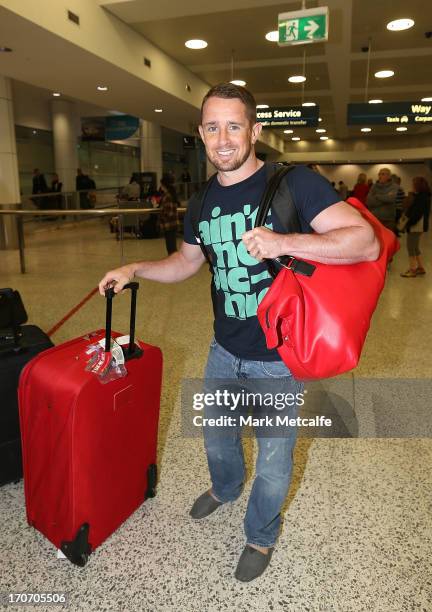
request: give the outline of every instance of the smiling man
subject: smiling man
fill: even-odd
[[[255,155],[254,146],[261,132],[261,125],[256,122],[256,105],[252,93],[228,82],[212,87],[203,100],[199,130],[209,159],[217,169],[217,175],[209,184],[203,202],[192,199],[185,218],[184,241],[179,252],[159,261],[133,263],[108,272],[99,283],[100,293],[113,284],[117,293],[135,276],[162,282],[178,282],[195,274],[204,262],[203,246],[212,262],[213,273],[212,294],[215,313],[214,332],[205,371],[205,390],[217,393],[220,378],[237,383],[248,380],[253,391],[262,392],[261,381],[278,381],[285,393],[300,394],[303,386],[295,380],[275,350],[268,351],[256,314],[257,307],[272,282],[263,259],[287,255],[333,264],[351,263],[378,258],[379,248],[373,230],[357,211],[341,200],[326,179],[304,166],[295,167],[286,177],[302,226],[301,234],[286,234],[275,214],[269,214],[265,227],[253,229],[257,208],[266,186],[267,168]],[[290,484],[296,432],[292,428],[287,435],[279,437],[257,437],[258,447],[256,471],[244,521],[246,544],[238,562],[235,575],[240,581],[250,581],[262,574],[269,564],[280,528],[280,512]],[[197,498],[189,514],[196,520],[203,520],[224,504],[235,501],[242,493],[245,477],[240,426],[222,428],[204,427],[204,438],[212,487]],[[207,405],[204,416],[209,419],[220,415],[220,411]],[[199,211],[198,232],[192,217],[198,203]]]

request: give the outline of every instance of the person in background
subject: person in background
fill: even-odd
[[[367,185],[368,185],[370,191],[371,186],[372,188],[373,183],[373,179],[369,178],[367,181]]]
[[[420,245],[421,234],[429,230],[429,219],[431,207],[431,191],[428,183],[424,177],[415,177],[413,180],[413,190],[404,201],[405,213],[410,219],[406,227],[407,237],[407,247],[409,258],[409,269],[400,275],[405,278],[410,278],[422,275],[426,273],[421,256]]]
[[[128,185],[123,188],[121,196],[127,200],[132,201],[138,201],[140,198],[140,194],[141,188],[139,183],[137,179],[136,173],[133,173],[131,177]]]
[[[49,192],[49,190],[44,176],[37,167],[33,170],[32,189],[32,194],[34,195],[45,194]],[[39,197],[31,199],[37,208],[42,210],[46,209],[48,205],[47,198]]]
[[[378,181],[370,188],[367,198],[367,206],[369,209],[384,226],[396,233],[396,225],[395,221],[396,215],[396,206],[397,186],[392,180],[391,173],[388,168],[380,168],[378,175]]]
[[[186,183],[191,182],[191,177],[189,171],[187,167],[184,167],[183,172],[180,179],[182,183],[183,182]]]
[[[160,229],[164,233],[167,252],[169,255],[177,251],[176,237],[178,221],[177,214],[178,199],[172,175],[170,174],[164,174],[161,179],[160,184],[160,189],[162,193],[162,197],[160,203],[159,224]]]
[[[44,176],[37,167],[33,170],[32,189],[32,194],[44,194],[49,192],[48,187]]]
[[[94,207],[94,198],[90,191],[96,189],[96,185],[94,180],[89,177],[88,175],[84,174],[80,168],[77,169],[76,184],[76,191],[79,191],[80,207],[82,209],[89,209]]]
[[[346,184],[341,180],[338,184],[338,188],[337,190],[340,196],[340,200],[343,201],[344,201],[347,199],[348,195],[348,188]]]
[[[62,190],[62,183],[59,179],[58,174],[54,173],[53,178],[51,182],[51,193],[59,194],[58,195],[50,197],[50,208],[55,209],[62,209],[62,198],[61,194]]]
[[[61,193],[62,189],[62,182],[60,182],[58,174],[54,173],[53,178],[51,182],[51,192],[54,193]]]
[[[367,182],[367,178],[365,173],[360,173],[357,178],[357,182],[354,187],[352,195],[359,200],[364,204],[366,204],[367,196],[370,188]]]
[[[405,193],[401,185],[401,178],[393,173],[392,179],[397,187],[396,204],[396,214],[395,218],[396,226],[402,214],[403,210],[403,205],[405,198]],[[400,234],[397,230],[398,237]]]

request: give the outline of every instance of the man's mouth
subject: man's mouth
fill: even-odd
[[[228,157],[234,153],[234,149],[230,149],[226,150],[220,150],[216,151],[219,156],[224,157]]]

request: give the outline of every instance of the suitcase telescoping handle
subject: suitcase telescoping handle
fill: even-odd
[[[129,336],[129,348],[124,358],[129,359],[142,354],[141,350],[135,346],[135,333],[136,311],[136,305],[137,293],[139,286],[139,282],[131,282],[126,284],[123,289],[131,289],[131,295],[130,325]],[[110,351],[112,319],[112,302],[115,295],[113,287],[105,290],[106,304],[106,316],[105,339],[105,353]]]

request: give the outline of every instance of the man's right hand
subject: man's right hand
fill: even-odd
[[[99,283],[99,291],[102,296],[105,296],[105,290],[111,287],[115,288],[114,289],[114,293],[119,293],[124,287],[127,284],[134,278],[135,272],[135,264],[130,264],[107,272],[103,278]]]

